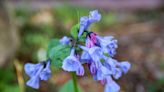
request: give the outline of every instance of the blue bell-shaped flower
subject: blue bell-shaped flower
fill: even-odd
[[[39,87],[40,80],[39,75],[42,71],[43,67],[44,66],[40,66],[38,70],[37,70],[35,75],[33,77],[32,75],[29,81],[27,81],[26,85],[27,85],[33,88],[38,89]]]
[[[100,59],[101,59],[103,54],[101,48],[100,48],[96,46],[90,48],[84,47],[86,46],[79,45],[79,47],[85,51],[87,51],[90,56],[91,57],[93,61],[100,61]]]
[[[38,71],[40,68],[40,67],[44,66],[40,63],[36,64],[28,63],[24,65],[24,69],[26,74],[30,77],[31,77],[35,76]]]
[[[106,79],[106,82],[104,92],[119,92],[120,88],[120,86],[114,81],[112,79],[109,75]]]
[[[103,37],[98,36],[96,37],[98,41],[97,45],[98,43],[101,47],[104,53],[108,53],[112,58],[116,53],[116,49],[118,48],[117,44],[117,40],[115,40],[113,36],[109,36]]]
[[[80,62],[85,63],[87,63],[92,60],[92,59],[87,51],[83,51],[82,53]]]
[[[120,68],[123,72],[125,74],[128,72],[131,66],[131,64],[129,62],[125,61],[124,62],[120,62],[119,66]]]
[[[40,81],[39,76],[35,76],[33,77],[29,80],[26,82],[26,85],[33,88],[38,89],[40,85],[40,83],[39,85]]]
[[[101,17],[101,13],[100,15],[99,12],[96,10],[94,10],[90,12],[89,17],[87,16],[81,17],[80,20],[80,27],[78,35],[78,37],[80,37],[84,31],[85,30],[89,29],[88,28],[92,23],[100,21]]]
[[[122,70],[119,68],[114,68],[114,70],[113,75],[114,79],[119,79],[122,75]]]
[[[78,36],[79,37],[83,34],[84,30],[88,28],[89,24],[88,26],[88,22],[89,18],[86,16],[82,17],[80,19],[80,26]]]
[[[76,58],[74,52],[75,54],[75,50],[74,47],[71,51],[71,52],[70,56],[66,57],[63,62],[62,69],[63,67],[63,70],[70,72],[74,72],[78,71],[79,68],[82,69],[81,67],[83,67],[78,59]],[[81,70],[80,69],[80,71],[81,71]],[[80,74],[81,74],[81,73],[80,72]]]
[[[90,24],[96,22],[100,21],[101,19],[101,14],[97,11],[99,10],[92,10],[94,11],[90,11],[89,16],[89,22]]]
[[[94,79],[97,80],[102,80],[113,73],[110,71],[108,70],[110,69],[105,68],[107,67],[101,66],[102,67],[98,68],[96,74],[94,75]]]
[[[76,75],[83,76],[84,74],[84,67],[83,66],[79,67],[76,71]]]
[[[48,80],[51,76],[50,63],[52,62],[49,60],[45,63],[47,65],[45,67],[40,74],[40,79],[43,80]]]
[[[61,40],[60,38],[60,43],[63,45],[69,45],[70,44],[70,40],[72,40],[66,36],[64,36]]]

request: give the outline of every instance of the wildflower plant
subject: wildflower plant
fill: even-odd
[[[74,87],[74,92],[78,92],[79,90],[78,89],[76,76],[84,76],[85,72],[83,65],[86,64],[89,69],[92,76],[94,80],[99,81],[104,85],[104,92],[117,92],[120,90],[120,86],[114,81],[118,79],[122,76],[122,75],[127,73],[131,66],[129,62],[128,61],[124,61],[120,62],[117,60],[113,58],[116,53],[116,49],[118,48],[117,41],[113,36],[100,36],[94,32],[90,31],[89,28],[93,23],[98,22],[101,20],[101,14],[96,10],[94,10],[89,13],[89,16],[84,16],[80,18],[80,23],[79,23],[72,27],[71,32],[71,37],[64,36],[64,37],[59,40],[57,39],[53,39],[49,44],[47,52],[47,56],[48,60],[37,64],[26,63],[24,67],[25,71],[25,72],[30,78],[31,79],[26,82],[27,86],[29,86],[38,90],[40,81],[44,80],[45,81],[49,79],[51,75],[51,73],[50,66],[53,65],[58,68],[62,68],[64,71],[71,72],[72,74],[73,81]]]

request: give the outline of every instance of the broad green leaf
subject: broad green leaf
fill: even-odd
[[[48,47],[48,52],[54,47],[60,44],[59,39],[54,39],[50,41]]]
[[[61,59],[65,58],[65,56],[69,55],[70,49],[70,47],[65,45],[60,45],[53,47],[49,52],[48,51],[49,55],[48,57],[52,59],[53,58],[61,58]]]
[[[60,89],[59,92],[74,92],[74,88],[73,81],[72,79],[70,80],[63,85]],[[78,86],[78,92],[83,92],[79,85]]]
[[[52,60],[52,64],[57,68],[61,68],[62,64],[62,62],[70,53],[70,46],[66,45],[62,45],[60,44],[58,39],[53,39],[55,40],[52,40],[49,44],[48,48],[47,57],[51,59]]]
[[[71,36],[75,39],[79,38],[78,37],[79,24],[74,25],[71,29]]]
[[[60,44],[59,39],[52,39],[49,44],[48,47],[49,49]]]
[[[55,65],[56,68],[61,68],[63,60],[68,56],[69,56],[70,52],[69,48],[64,48],[60,50],[59,48],[58,50],[53,48],[51,51],[52,51],[52,53],[50,55],[50,59],[52,60],[52,64]],[[53,51],[54,51],[55,52],[53,52]]]

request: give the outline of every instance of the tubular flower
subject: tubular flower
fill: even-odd
[[[50,60],[49,60],[46,65],[45,67],[40,74],[40,79],[43,80],[48,80],[51,76],[50,64],[51,64]]]
[[[117,42],[116,38],[115,40],[113,36],[109,36],[103,37],[97,36],[98,43],[101,47],[103,49],[104,53],[108,53],[112,58],[116,53],[116,49],[118,48]]]
[[[118,48],[117,41],[113,36],[106,36],[104,37],[100,36],[93,32],[88,31],[89,26],[93,23],[96,22],[100,21],[101,17],[101,14],[96,10],[89,12],[89,16],[84,16],[80,18],[80,28],[79,26],[77,37],[78,35],[78,39],[74,41],[76,43],[72,44],[73,48],[71,51],[71,52],[70,56],[66,57],[63,62],[62,68],[66,71],[71,72],[76,72],[76,74],[81,76],[84,75],[84,69],[82,65],[83,64],[87,64],[91,74],[92,75],[94,80],[99,81],[101,81],[105,86],[104,92],[119,92],[120,88],[120,87],[113,79],[117,80],[118,79],[124,74],[126,74],[129,70],[131,66],[129,62],[127,61],[120,62],[113,58],[116,53],[116,49]],[[78,41],[85,30],[86,34],[87,32],[85,40],[85,43],[80,44],[82,43]],[[76,50],[77,50],[79,51],[76,52]],[[75,51],[76,53],[76,55],[75,56]],[[80,53],[78,52],[81,51]],[[78,59],[77,57],[78,55]]]
[[[77,58],[76,56],[75,58],[75,51],[74,47],[71,51],[71,52],[70,56],[66,57],[63,62],[63,65],[62,66],[63,70],[70,72],[76,72],[76,74],[80,76],[84,75],[84,69],[80,62]]]
[[[63,45],[69,45],[70,44],[70,40],[72,40],[66,36],[64,36],[61,40],[60,38],[60,43]]]
[[[75,25],[71,31],[71,34],[72,38],[65,36],[61,39],[59,41],[61,45],[58,45],[57,48],[51,49],[48,52],[48,54],[52,52],[52,56],[48,56],[54,61],[57,60],[60,62],[59,60],[62,60],[62,65],[60,66],[64,71],[77,73],[76,74],[76,75],[81,76],[83,76],[85,71],[83,65],[83,64],[87,64],[90,72],[94,80],[99,81],[105,86],[104,91],[105,92],[119,92],[120,88],[120,86],[114,81],[117,80],[129,71],[131,64],[127,61],[123,61],[121,62],[113,58],[115,57],[116,51],[118,47],[118,41],[112,36],[103,36],[105,37],[100,36],[94,32],[89,31],[88,29],[92,23],[98,22],[101,18],[101,14],[96,10],[89,12],[89,16],[84,16],[80,18],[80,23],[77,24],[79,25]],[[27,63],[24,67],[25,71],[25,73],[30,77],[30,81],[29,79],[26,84],[31,87],[38,89],[39,88],[39,84],[41,80],[47,80],[51,77],[51,72],[50,67],[51,63],[49,59],[47,62],[43,62],[36,64]],[[64,45],[68,45],[63,47],[68,48],[65,50],[61,50],[64,49],[59,47]],[[69,53],[64,53],[68,51],[69,46],[70,46],[70,55],[66,55]],[[58,54],[54,54],[53,50],[57,50],[56,52],[60,53]],[[60,56],[54,57],[56,56],[54,55],[62,55]]]
[[[80,37],[84,31],[85,30],[89,29],[88,28],[92,23],[100,21],[101,17],[101,13],[100,15],[99,12],[96,10],[94,10],[90,12],[89,16],[85,16],[80,18],[80,27],[78,35],[79,39]]]
[[[30,78],[29,82],[28,80],[26,84],[31,87],[36,89],[40,88],[39,87],[40,80],[48,80],[49,79],[51,75],[50,64],[51,63],[50,60],[46,62],[42,62],[37,64],[33,64],[29,63],[25,64],[24,68],[25,72]]]
[[[106,82],[104,92],[119,92],[120,88],[120,86],[113,80],[112,79],[109,75],[107,78],[106,76],[106,80],[105,78]]]

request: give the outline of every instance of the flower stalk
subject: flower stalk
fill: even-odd
[[[74,92],[80,92],[78,90],[77,81],[77,77],[75,72],[72,72],[73,85],[74,87]]]

